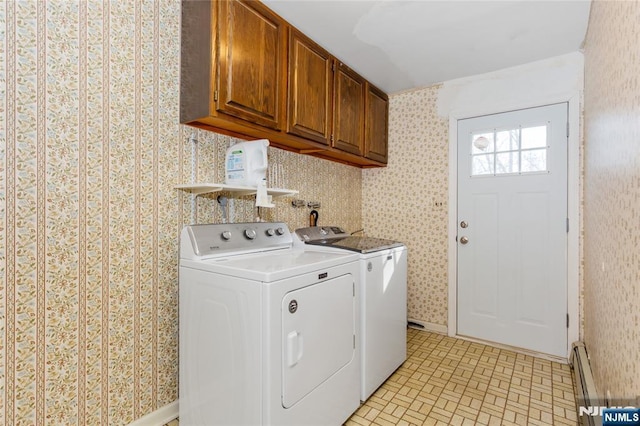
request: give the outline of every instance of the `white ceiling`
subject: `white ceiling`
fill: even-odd
[[[266,5],[374,84],[388,93],[426,86],[457,78],[480,74],[580,50],[586,32],[591,0],[504,0],[500,1],[408,0],[262,0]]]

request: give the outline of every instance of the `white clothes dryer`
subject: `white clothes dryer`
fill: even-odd
[[[407,296],[407,248],[403,243],[385,239],[350,235],[338,226],[323,226],[302,228],[294,231],[298,237],[297,244],[303,242],[308,249],[322,249],[332,252],[357,252],[360,260],[361,345],[361,383],[360,398],[365,402],[374,392],[406,360]]]
[[[303,250],[292,247],[293,238],[284,223],[243,223],[239,224],[215,224],[186,226],[181,233],[179,278],[180,314],[180,352],[179,413],[180,425],[340,425],[358,408],[360,367],[358,285],[360,273],[357,254]]]

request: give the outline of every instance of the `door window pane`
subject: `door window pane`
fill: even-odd
[[[494,154],[489,154],[487,155],[477,155],[473,156],[472,163],[472,176],[485,175],[489,175],[494,174]]]
[[[496,154],[496,168],[495,173],[497,174],[518,173],[519,169],[519,151],[510,151],[512,152],[500,153]]]
[[[494,133],[493,132],[489,133],[481,133],[472,135],[472,154],[478,154],[489,153],[494,151]]]
[[[496,152],[518,150],[519,129],[511,129],[513,130],[500,131],[496,132]]]
[[[521,149],[542,148],[547,146],[547,126],[538,126],[534,127],[522,128],[522,144]]]
[[[545,149],[541,149],[525,151],[522,152],[522,163],[521,172],[540,172],[547,171],[546,159],[547,153],[546,147]]]
[[[471,158],[472,176],[503,175],[543,172],[548,171],[547,164],[548,147],[547,143],[548,125],[538,125],[537,126],[521,127],[509,129],[501,129],[490,132],[484,131],[471,134]]]

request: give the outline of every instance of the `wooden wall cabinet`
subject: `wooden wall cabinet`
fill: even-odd
[[[384,163],[387,163],[388,153],[388,98],[386,94],[368,83],[367,87],[365,101],[365,109],[366,113],[365,120],[365,133],[364,156],[370,159]]]
[[[218,41],[216,50],[218,70],[214,99],[216,110],[255,123],[274,129],[282,129],[283,107],[282,102],[286,85],[284,74],[284,58],[286,54],[286,22],[259,2],[222,1],[218,3]]]
[[[341,150],[358,155],[363,155],[364,135],[364,102],[365,80],[342,63],[338,63],[335,68],[335,87],[334,92],[335,96],[334,107],[334,130],[332,146]]]
[[[267,138],[276,147],[361,167],[380,167],[386,165],[386,96],[260,2],[253,0],[214,0],[208,1],[182,0],[180,122],[245,139]],[[384,114],[384,123],[379,121]]]
[[[330,54],[310,39],[295,29],[291,29],[289,39],[288,86],[287,133],[299,136],[318,142],[324,145],[330,145],[330,140],[332,125],[333,74],[332,69],[333,60]]]
[[[287,23],[261,3],[256,1],[234,1],[182,1],[180,122],[205,127],[219,128],[232,132],[240,132],[247,124],[278,131],[284,128],[286,85]]]

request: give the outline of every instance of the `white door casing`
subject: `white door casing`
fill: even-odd
[[[569,343],[567,338],[566,315],[577,310],[577,283],[573,282],[574,273],[567,274],[567,258],[575,259],[575,232],[569,235],[571,243],[567,244],[567,217],[573,216],[576,200],[569,199],[570,215],[567,211],[567,103],[541,108],[536,108],[463,120],[451,118],[452,159],[459,158],[459,162],[451,167],[450,199],[452,208],[450,214],[450,237],[467,237],[467,245],[450,242],[450,258],[459,268],[450,267],[449,333],[487,340],[566,358]],[[505,146],[503,137],[502,147],[494,150],[493,146],[470,149],[472,140],[483,133],[492,138],[494,129],[518,129],[523,125],[522,135],[531,135],[531,128],[552,121],[549,131],[555,142],[547,149],[523,145],[524,150],[495,154],[496,150],[514,150]],[[548,154],[544,170],[530,173],[523,159]],[[514,158],[515,169],[489,170],[482,168],[493,161],[508,157]],[[571,278],[570,304],[567,300],[567,280]],[[577,327],[570,329],[571,340],[575,339]],[[521,153],[524,173],[518,173]],[[456,198],[452,197],[451,188],[459,190]],[[573,151],[569,168],[576,163]],[[461,140],[461,145],[453,148],[455,139]],[[511,133],[518,140],[520,130]],[[570,179],[570,185],[577,185],[577,179]],[[460,227],[461,221],[466,222],[467,228]],[[476,169],[472,177],[472,163]],[[460,287],[451,289],[457,282]]]

